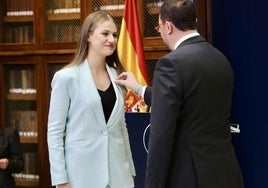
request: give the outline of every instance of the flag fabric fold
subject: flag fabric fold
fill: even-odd
[[[141,38],[139,22],[137,13],[136,0],[125,0],[125,6],[124,13],[121,26],[117,49],[118,49],[118,54],[119,58],[123,65],[126,70],[133,73],[142,85],[149,85],[149,80],[147,71],[145,58],[143,48],[142,38]],[[132,91],[128,91],[126,95],[125,110],[135,112],[142,112],[146,111],[146,106],[141,97],[136,95]]]

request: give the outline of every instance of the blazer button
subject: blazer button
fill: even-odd
[[[107,130],[103,130],[100,132],[103,136],[107,136],[108,135],[108,131]]]

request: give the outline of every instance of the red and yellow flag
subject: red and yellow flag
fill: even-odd
[[[146,63],[143,49],[143,45],[141,37],[138,17],[137,15],[136,0],[125,0],[125,6],[118,43],[118,48],[117,46],[119,58],[126,70],[126,71],[133,72],[139,82],[143,85],[148,85],[149,81],[146,67]],[[146,112],[146,106],[144,102],[141,98],[131,91],[128,91],[127,96],[126,94],[125,110],[135,112]]]

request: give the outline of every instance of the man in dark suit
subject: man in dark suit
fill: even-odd
[[[152,105],[150,133],[145,188],[243,188],[243,180],[239,165],[237,161],[231,140],[231,135],[228,120],[230,115],[233,86],[233,74],[231,66],[225,56],[202,38],[196,30],[196,17],[194,7],[190,0],[167,0],[160,9],[158,29],[164,42],[168,46],[171,51],[169,54],[159,59],[155,68],[152,88],[139,85],[132,73],[122,73],[118,78],[116,82],[133,90],[144,97],[145,102]]]
[[[24,163],[22,155],[20,148],[20,140],[19,135],[17,130],[10,127],[5,127],[0,125],[0,188],[15,188],[15,182],[12,173],[18,173],[22,171],[24,166]]]

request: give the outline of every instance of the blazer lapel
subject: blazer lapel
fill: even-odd
[[[99,101],[94,108],[94,112],[96,119],[99,125],[104,126],[106,127],[106,123],[102,106],[101,99],[98,92],[94,82],[94,80],[87,60],[86,60],[81,64],[79,65],[80,75],[80,82],[83,83],[85,90],[84,92],[89,93],[90,91],[90,94],[88,94],[84,95],[89,97],[90,98],[86,100],[92,100],[92,97]]]
[[[114,81],[115,80],[117,76],[117,72],[107,65],[106,64],[106,69],[108,73],[116,95],[116,101],[113,110],[107,123],[107,126],[110,128],[115,125],[117,124],[117,122],[121,120],[124,116],[122,116],[122,113],[124,113],[124,94],[121,87],[117,85]]]
[[[95,85],[93,77],[88,64],[87,60],[86,60],[81,64],[79,65],[80,77],[80,82],[83,83],[85,89],[84,92],[91,92],[90,96],[89,94],[84,96],[94,97],[100,101],[96,104],[94,112],[96,119],[97,123],[103,127],[103,128],[107,128],[107,127],[111,128],[112,126],[117,124],[117,122],[121,120],[124,116],[122,118],[122,113],[124,113],[124,94],[123,89],[114,82],[117,76],[117,71],[112,68],[107,65],[106,64],[106,69],[110,78],[112,84],[116,95],[116,101],[113,109],[107,124],[106,123],[105,119],[102,105],[100,96]],[[92,98],[87,99],[92,101]]]

